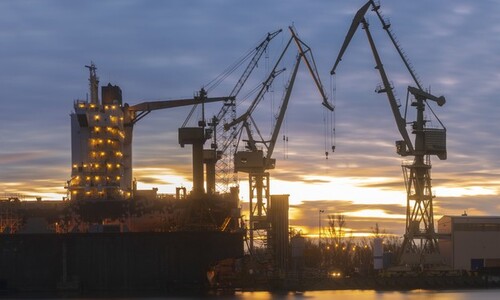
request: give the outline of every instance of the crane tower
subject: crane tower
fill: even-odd
[[[446,159],[446,129],[429,105],[428,100],[435,102],[440,106],[446,104],[443,96],[437,97],[423,90],[421,85],[412,67],[390,29],[390,24],[381,16],[380,7],[371,0],[359,9],[354,18],[331,72],[333,76],[351,39],[360,25],[364,29],[376,63],[376,67],[382,80],[382,85],[375,91],[379,93],[386,93],[399,132],[404,140],[396,141],[396,152],[402,156],[414,156],[413,162],[402,165],[407,195],[406,212],[406,223],[404,239],[401,251],[398,256],[400,265],[421,266],[428,267],[442,263],[437,242],[437,235],[434,228],[433,196],[431,181],[431,165],[430,156],[435,155],[442,160]],[[370,7],[377,15],[382,24],[382,28],[386,31],[414,81],[417,87],[408,86],[407,95],[411,95],[411,101],[410,105],[416,109],[416,116],[414,121],[408,122],[406,113],[410,100],[406,104],[405,114],[401,115],[397,101],[371,34],[365,15]],[[427,105],[432,113],[439,122],[441,128],[429,128],[423,114]],[[408,131],[415,135],[414,144],[411,139]],[[410,131],[406,128],[410,124]]]
[[[234,152],[234,163],[235,171],[249,173],[250,230],[250,251],[253,251],[255,241],[262,240],[266,243],[267,233],[271,231],[270,224],[271,217],[268,211],[270,207],[270,176],[268,170],[275,168],[276,160],[272,157],[280,129],[284,119],[298,70],[301,61],[305,62],[316,86],[319,90],[322,100],[322,105],[331,112],[335,109],[329,102],[320,80],[312,55],[312,51],[297,35],[293,28],[289,27],[291,36],[266,79],[262,84],[260,90],[246,111],[229,123],[224,124],[224,129],[229,130],[238,125],[238,132],[246,132],[247,137],[245,150]],[[277,69],[293,41],[297,45],[298,51],[290,76],[286,86],[270,139],[264,140],[252,115],[258,105],[276,77],[283,73],[284,69]],[[252,134],[252,127],[258,133],[260,140]],[[258,144],[262,144],[264,149],[259,149]]]

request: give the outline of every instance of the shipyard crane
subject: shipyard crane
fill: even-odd
[[[234,173],[232,169],[233,149],[229,148],[234,144],[237,134],[236,127],[229,131],[218,125],[227,123],[236,118],[236,104],[235,99],[254,70],[257,66],[262,56],[267,49],[271,40],[281,33],[282,28],[273,32],[269,32],[266,36],[260,43],[224,72],[206,86],[207,90],[211,90],[239,67],[246,61],[249,60],[248,64],[234,87],[228,97],[235,97],[231,100],[224,101],[223,105],[218,113],[212,117],[208,124],[212,127],[213,135],[213,140],[210,149],[204,149],[204,159],[207,166],[207,190],[211,193],[215,192],[216,184],[218,192],[228,192],[230,187],[231,178]],[[214,180],[217,175],[217,182]]]
[[[437,241],[437,235],[434,228],[434,218],[432,201],[434,197],[431,187],[430,162],[430,155],[435,155],[442,160],[446,159],[446,129],[429,105],[428,100],[436,102],[439,107],[445,104],[445,98],[441,96],[437,97],[423,90],[414,71],[393,35],[389,25],[380,14],[380,6],[370,0],[357,11],[330,74],[335,74],[336,70],[349,43],[360,24],[365,31],[372,52],[374,57],[377,69],[382,80],[382,86],[375,91],[379,93],[386,93],[398,130],[404,140],[396,141],[397,153],[402,156],[414,156],[413,162],[402,165],[407,194],[406,223],[405,233],[401,251],[398,256],[400,265],[421,266],[429,267],[441,263]],[[416,108],[416,120],[408,123],[406,113],[409,101],[407,100],[405,111],[405,116],[401,114],[398,103],[369,29],[369,25],[364,16],[370,7],[375,11],[382,24],[384,30],[388,33],[390,38],[415,82],[418,87],[408,86],[407,95],[413,95],[411,106]],[[440,128],[428,128],[423,115],[427,105],[442,127]],[[415,140],[413,144],[406,125],[411,125],[411,133],[415,135]],[[418,239],[421,244],[416,244]]]
[[[128,150],[125,156],[127,160],[124,164],[127,170],[127,166],[131,171],[132,161],[132,149],[131,145],[132,141],[133,126],[140,120],[153,111],[158,110],[185,106],[189,106],[223,101],[225,102],[234,100],[235,96],[221,97],[207,97],[207,92],[202,88],[193,98],[170,100],[147,101],[132,105],[125,104],[124,109],[124,127],[125,131],[124,148]],[[201,165],[201,173],[200,171],[198,162],[193,162],[193,166],[197,165],[193,170],[193,185],[197,191],[203,189],[203,165]],[[131,183],[132,176],[130,171],[128,175]],[[193,150],[193,158],[195,155],[195,150]],[[198,153],[195,157],[199,157]]]
[[[234,170],[237,172],[244,172],[249,174],[250,229],[250,251],[252,252],[254,248],[254,231],[259,230],[269,231],[269,221],[267,212],[270,196],[269,174],[267,170],[275,168],[276,161],[272,156],[280,129],[283,122],[295,81],[300,62],[304,60],[322,97],[322,104],[329,110],[333,112],[334,108],[329,102],[320,80],[315,64],[310,62],[307,57],[307,53],[312,56],[312,51],[304,42],[300,40],[292,27],[289,27],[291,36],[284,48],[267,78],[263,83],[257,95],[244,113],[229,123],[224,124],[224,129],[228,130],[238,125],[239,137],[245,131],[248,139],[246,141],[246,150],[242,151],[237,151],[234,155]],[[256,108],[263,98],[265,93],[276,77],[281,74],[285,69],[277,69],[293,40],[298,47],[298,53],[284,93],[274,127],[271,136],[267,141],[263,138],[252,115]],[[259,136],[259,141],[254,136],[251,127],[253,127]],[[261,144],[265,147],[266,152],[258,148],[256,144]]]

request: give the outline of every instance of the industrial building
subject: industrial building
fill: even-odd
[[[440,251],[447,265],[456,270],[463,270],[474,271],[486,268],[500,268],[500,217],[494,216],[468,216],[465,214],[461,216],[443,216],[438,222],[438,231],[440,236],[439,243]]]

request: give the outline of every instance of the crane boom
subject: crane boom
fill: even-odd
[[[236,97],[214,97],[202,99],[198,97],[195,97],[190,99],[166,100],[152,101],[144,102],[134,105],[128,107],[129,111],[150,111],[177,107],[186,106],[204,103],[218,102],[223,101],[234,100]]]
[[[257,96],[251,104],[247,111],[239,117],[224,125],[224,129],[227,130],[233,126],[247,119],[251,114],[264,95],[264,94],[276,76],[283,72],[285,69],[277,70],[278,65],[280,64],[283,58],[291,43],[292,38],[290,38],[287,43],[276,62],[272,70],[267,78],[262,85],[262,87]]]
[[[267,48],[270,41],[280,33],[282,32],[282,28],[278,30],[267,34],[266,38],[255,48],[255,53],[251,60],[244,71],[237,83],[229,95],[231,97],[236,97],[245,83],[256,66],[262,55]],[[229,106],[224,105],[219,112],[217,116],[217,120],[221,120],[227,112]]]
[[[370,1],[364,5],[364,6],[359,9],[354,17],[343,44],[340,50],[336,60],[332,69],[330,73],[331,75],[335,74],[336,69],[338,65],[342,59],[342,57],[350,42],[361,22],[364,18],[364,16],[366,13],[370,5]]]
[[[281,106],[273,131],[268,147],[264,165],[268,167],[271,163],[271,159],[277,139],[277,137],[280,131],[288,105],[290,97],[293,87],[302,55],[299,54],[296,61],[289,81],[287,87],[286,85],[286,90]]]
[[[266,80],[262,85],[261,89],[257,95],[254,99],[247,111],[240,116],[229,123],[225,124],[224,125],[225,130],[230,130],[228,129],[242,122],[247,120],[263,97],[275,78],[285,70],[286,69],[282,69],[280,70],[273,70]]]
[[[328,110],[333,111],[334,107],[328,102],[328,98],[325,92],[316,68],[314,64],[314,69],[313,67],[308,59],[307,60],[306,52],[310,52],[312,57],[312,52],[309,46],[308,46],[301,40],[300,40],[291,26],[288,27],[296,44],[298,48],[299,52],[299,57],[303,57],[302,58],[306,64],[311,75],[323,99],[322,103]],[[304,52],[303,46],[307,49]]]
[[[405,150],[398,152],[402,155],[407,155],[414,152],[414,148],[406,128],[406,120],[402,117],[390,83],[387,76],[369,29],[369,25],[364,16],[372,2],[369,1],[359,9],[354,17],[347,35],[346,36],[343,44],[332,69],[330,73],[335,74],[336,69],[341,60],[343,55],[356,31],[360,24],[362,24],[367,36],[376,64],[376,69],[378,70],[383,82],[383,89],[378,90],[379,93],[386,92],[392,112],[396,122],[397,127],[407,147],[400,147]]]
[[[201,89],[199,94],[193,98],[188,99],[166,100],[152,101],[148,101],[140,103],[126,107],[130,115],[130,123],[134,124],[151,112],[151,111],[156,110],[178,107],[208,103],[233,100],[236,98],[234,96],[222,97],[215,97],[207,98],[204,89]]]
[[[406,127],[406,121],[401,115],[398,104],[395,97],[390,83],[387,76],[379,55],[374,43],[373,39],[369,30],[369,25],[363,17],[362,23],[368,38],[373,55],[376,62],[376,69],[378,69],[380,76],[381,76],[384,88],[377,91],[380,93],[385,92],[387,95],[393,115],[395,119],[397,127],[405,143],[407,148],[403,149],[405,151],[400,151],[399,154],[404,156],[410,154],[414,153],[414,148]]]

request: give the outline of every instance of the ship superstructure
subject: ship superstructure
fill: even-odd
[[[118,200],[131,198],[131,151],[124,148],[131,143],[125,143],[124,109],[122,102],[122,93],[120,87],[109,84],[102,87],[102,103],[98,98],[97,88],[99,82],[95,72],[96,68],[93,63],[88,67],[90,71],[90,100],[75,100],[74,105],[74,111],[71,116],[72,160],[71,178],[67,185],[70,200],[83,200],[87,199],[98,200]]]

